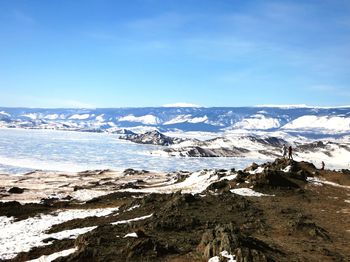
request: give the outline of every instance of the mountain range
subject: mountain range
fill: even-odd
[[[102,132],[107,131],[114,132],[120,129],[141,127],[163,131],[199,131],[220,132],[234,130],[251,130],[297,132],[319,134],[330,134],[337,135],[350,133],[350,107],[336,107],[332,108],[283,106],[277,107],[260,106],[256,107],[156,107],[134,108],[111,108],[89,109],[64,109],[12,108],[0,107],[0,127],[58,129]]]

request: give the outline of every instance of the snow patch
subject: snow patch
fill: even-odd
[[[247,173],[253,174],[262,173],[264,171],[264,167],[260,166],[254,170],[247,171],[249,172]]]
[[[12,116],[4,111],[0,111],[0,115],[4,115],[9,117]]]
[[[104,114],[102,114],[100,115],[95,118],[97,120],[95,121],[102,122],[104,121]]]
[[[134,233],[129,233],[124,236],[124,238],[130,237],[137,238],[138,238],[138,237],[137,233],[133,232]]]
[[[316,177],[307,177],[307,181],[312,183],[320,185],[319,184],[323,185],[321,184],[324,184],[329,185],[341,188],[350,189],[350,186],[346,186],[342,185],[332,182],[324,180],[322,180]]]
[[[42,214],[36,217],[31,217],[24,220],[14,221],[13,217],[0,216],[0,229],[1,233],[0,238],[0,259],[10,259],[16,256],[20,252],[28,252],[31,248],[51,244],[42,242],[45,238],[53,237],[63,239],[68,237],[73,238],[82,233],[85,233],[95,228],[95,227],[68,230],[52,234],[44,233],[54,225],[63,223],[70,220],[95,216],[101,217],[106,216],[118,210],[118,208],[106,208],[104,209],[86,209],[84,210],[80,209],[63,210],[65,211],[60,210],[49,214]]]
[[[281,171],[285,172],[290,172],[292,167],[289,165]]]
[[[140,207],[140,205],[138,204],[136,205],[135,205],[131,207],[126,210],[127,212],[131,211]]]
[[[77,251],[77,248],[71,248],[73,249],[69,249],[61,251],[48,255],[44,255],[36,259],[27,261],[28,262],[49,262],[53,261],[58,258],[60,257],[64,257],[69,255],[72,254]]]
[[[47,115],[43,118],[47,119],[54,120],[60,117],[59,116],[58,114],[50,114],[48,115]]]
[[[194,172],[188,177],[183,181],[179,183],[168,185],[160,187],[154,187],[135,189],[131,188],[120,190],[121,191],[133,192],[154,193],[172,193],[177,191],[181,191],[183,193],[190,193],[195,194],[200,193],[206,189],[212,182],[218,181],[218,177],[215,170],[211,170],[207,171],[203,170],[203,171]]]
[[[124,224],[125,224],[136,221],[143,220],[149,218],[153,216],[153,212],[152,214],[144,216],[131,219],[127,220],[123,220],[115,222],[110,223],[113,225]]]
[[[22,116],[30,118],[30,119],[34,120],[38,118],[37,114],[33,113],[30,113],[26,114],[22,115]]]
[[[114,191],[100,190],[96,190],[82,189],[80,190],[79,190],[71,192],[71,194],[72,198],[83,202],[102,196],[112,193]]]
[[[270,195],[257,192],[249,188],[236,188],[238,189],[233,189],[229,191],[231,192],[238,195],[245,196],[261,197],[262,196],[273,196],[275,195]]]
[[[137,117],[133,115],[129,115],[119,118],[118,121],[120,121],[137,122],[145,124],[154,125],[158,124],[160,122],[158,118],[156,116],[152,115],[146,115],[138,117]]]
[[[75,114],[71,116],[70,115],[69,119],[73,119],[82,120],[86,119],[90,117],[90,114]]]
[[[206,115],[202,117],[192,117],[192,115],[190,114],[186,115],[180,115],[170,120],[163,123],[163,125],[168,125],[182,123],[188,122],[189,123],[199,123],[206,122],[208,121],[208,117]]]
[[[276,128],[280,127],[280,123],[278,119],[264,116],[266,115],[260,114],[255,114],[257,115],[253,115],[248,118],[244,118],[244,119],[238,122],[233,125],[233,128],[244,129],[249,129],[247,130],[254,129],[262,129],[264,130],[269,129]]]
[[[226,262],[237,262],[237,260],[236,260],[234,255],[229,254],[229,252],[225,250],[221,252],[220,253],[221,257],[227,258]],[[221,261],[219,256],[216,256],[211,258],[207,261],[210,262],[219,262]]]
[[[331,130],[338,131],[350,131],[350,117],[328,116],[320,116],[310,115],[306,115],[298,118],[290,122],[282,127],[282,129],[291,130],[298,130],[298,129],[314,131],[317,130],[323,130],[327,131]]]

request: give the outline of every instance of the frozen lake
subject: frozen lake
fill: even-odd
[[[221,168],[227,169],[234,168],[241,168],[251,164],[254,159],[231,158],[181,158],[157,156],[151,155],[150,152],[159,148],[158,146],[148,145],[141,145],[118,139],[118,135],[102,133],[89,133],[65,131],[41,130],[9,129],[0,129],[0,172],[5,173],[22,173],[34,170],[73,171],[79,171],[95,169],[112,169],[117,170],[129,168],[168,172],[172,171],[183,170],[193,171],[202,169]]]

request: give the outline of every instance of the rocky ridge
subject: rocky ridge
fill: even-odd
[[[129,185],[124,183],[113,192],[82,202],[73,199],[22,205],[16,202],[0,203],[0,215],[13,217],[19,221],[44,213],[49,213],[63,208],[73,210],[77,208],[87,209],[119,207],[117,211],[104,216],[70,220],[53,226],[47,232],[51,234],[79,228],[96,227],[86,233],[82,234],[75,239],[47,239],[47,245],[33,248],[29,251],[19,254],[10,261],[23,261],[73,248],[73,253],[54,261],[207,261],[212,258],[227,262],[230,256],[237,261],[346,261],[350,256],[350,249],[348,245],[350,238],[349,204],[350,188],[350,177],[348,171],[319,170],[312,163],[281,159],[259,165],[253,164],[243,170],[210,170],[194,174],[186,172],[172,173],[163,183],[155,182],[149,184],[145,178],[155,174],[129,169],[124,172],[124,177],[132,177]],[[209,181],[205,189],[190,194],[188,181],[201,176]],[[98,176],[97,172],[86,173],[82,176]],[[86,190],[86,184],[75,190]],[[164,187],[169,193],[159,193]],[[90,189],[99,185],[90,184]],[[109,171],[100,172],[101,176]]]
[[[146,132],[142,134],[137,134],[133,133],[124,135],[120,137],[121,139],[128,140],[135,143],[144,144],[149,144],[163,146],[169,146],[174,144],[178,144],[185,141],[185,139],[179,138],[170,137],[163,134],[155,130],[153,131]]]

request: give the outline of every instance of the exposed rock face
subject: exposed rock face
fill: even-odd
[[[175,153],[180,153],[177,155],[184,157],[235,157],[242,156],[242,153],[246,153],[250,151],[249,150],[241,148],[237,148],[233,147],[229,148],[205,148],[197,146],[194,147],[176,148],[177,149],[171,148],[164,149],[164,151],[170,154]]]
[[[166,136],[155,130],[156,131],[145,132],[147,133],[141,134],[128,134],[120,138],[123,139],[131,141],[135,143],[144,144],[150,144],[163,146],[167,146],[175,144],[177,144],[184,141],[184,139],[178,138],[174,138],[167,136]]]
[[[288,143],[283,139],[275,137],[260,138],[259,138],[252,136],[248,136],[247,138],[252,141],[257,142],[261,144],[277,147],[281,148],[283,145]]]
[[[115,134],[128,135],[135,135],[137,134],[131,131],[132,130],[124,129],[118,129],[118,130],[111,132]]]

